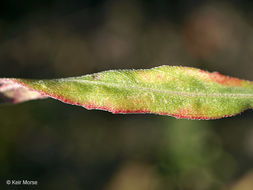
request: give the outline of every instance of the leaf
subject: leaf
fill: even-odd
[[[83,106],[87,109],[95,109],[106,110],[115,113],[151,113],[163,115],[170,115],[178,118],[197,119],[213,119],[231,116],[239,113],[244,110],[253,108],[253,82],[230,77],[222,75],[216,72],[212,73],[193,68],[186,67],[166,66],[161,66],[155,68],[143,70],[113,70],[77,77],[49,80],[34,80],[10,78],[4,78],[0,79],[0,92],[3,102],[8,102],[17,103],[29,100],[50,97],[70,104]]]

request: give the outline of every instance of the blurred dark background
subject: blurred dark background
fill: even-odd
[[[51,99],[32,101],[16,105],[0,105],[0,189],[7,189],[6,179],[23,180],[38,180],[38,189],[109,190],[214,190],[219,189],[244,190],[251,190],[253,186],[253,111],[249,110],[235,117],[209,121],[178,120],[172,117],[145,114],[116,115],[101,111],[88,111],[82,107],[68,105]],[[45,78],[54,78],[76,76],[112,69],[128,69],[149,68],[162,65],[179,65],[195,67],[211,71],[218,71],[224,74],[246,79],[253,80],[253,2],[249,0],[211,1],[189,0],[76,0],[71,1],[67,0],[0,0],[0,77]],[[27,186],[20,186],[19,189],[27,189]]]

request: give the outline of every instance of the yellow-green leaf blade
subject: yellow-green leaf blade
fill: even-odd
[[[182,67],[161,66],[152,69],[140,70],[112,70],[79,77],[50,80],[37,80],[9,79],[12,83],[17,84],[24,88],[39,93],[41,99],[46,96],[54,98],[69,104],[80,105],[88,109],[100,109],[109,111],[115,113],[150,113],[166,115],[171,115],[179,118],[200,119],[214,119],[234,115],[246,109],[253,108],[253,83],[249,81],[239,79],[225,76],[218,73],[211,73],[194,68]]]

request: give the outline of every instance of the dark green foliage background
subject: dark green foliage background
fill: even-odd
[[[0,189],[7,189],[6,179],[37,180],[39,189],[52,189],[125,190],[182,189],[207,190],[224,188],[237,189],[244,183],[249,190],[253,187],[245,183],[253,180],[251,173],[253,168],[253,111],[249,110],[235,117],[209,121],[178,120],[171,117],[145,114],[116,115],[100,111],[89,111],[80,107],[68,105],[51,99],[32,101],[16,105],[0,105]],[[252,17],[253,4],[249,1],[195,1],[191,0],[169,1],[158,0],[138,1],[91,0],[85,1],[77,0],[73,1],[43,0],[32,1],[2,0],[0,4],[0,77],[43,78],[55,78],[81,75],[111,69],[128,69],[149,68],[162,65],[180,65],[196,67],[211,71],[217,71],[232,76],[253,80]],[[26,185],[19,188],[27,189]]]

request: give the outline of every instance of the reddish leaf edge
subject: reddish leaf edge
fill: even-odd
[[[27,90],[38,92],[42,96],[46,98],[47,97],[52,98],[59,101],[72,105],[80,106],[83,107],[88,110],[94,110],[92,109],[106,111],[113,113],[111,114],[146,114],[163,115],[170,116],[174,117],[178,119],[199,120],[213,120],[217,119],[226,118],[238,115],[246,110],[251,109],[251,107],[245,109],[238,113],[233,114],[229,115],[225,115],[218,117],[195,116],[180,114],[172,114],[165,112],[159,112],[155,113],[148,110],[119,110],[113,109],[110,107],[102,106],[98,106],[90,103],[88,104],[81,104],[78,102],[74,102],[61,96],[47,93],[42,91],[35,90],[31,88],[24,83],[12,78],[6,78],[2,80],[6,80],[14,82],[14,83],[19,85],[24,88],[29,89]]]

